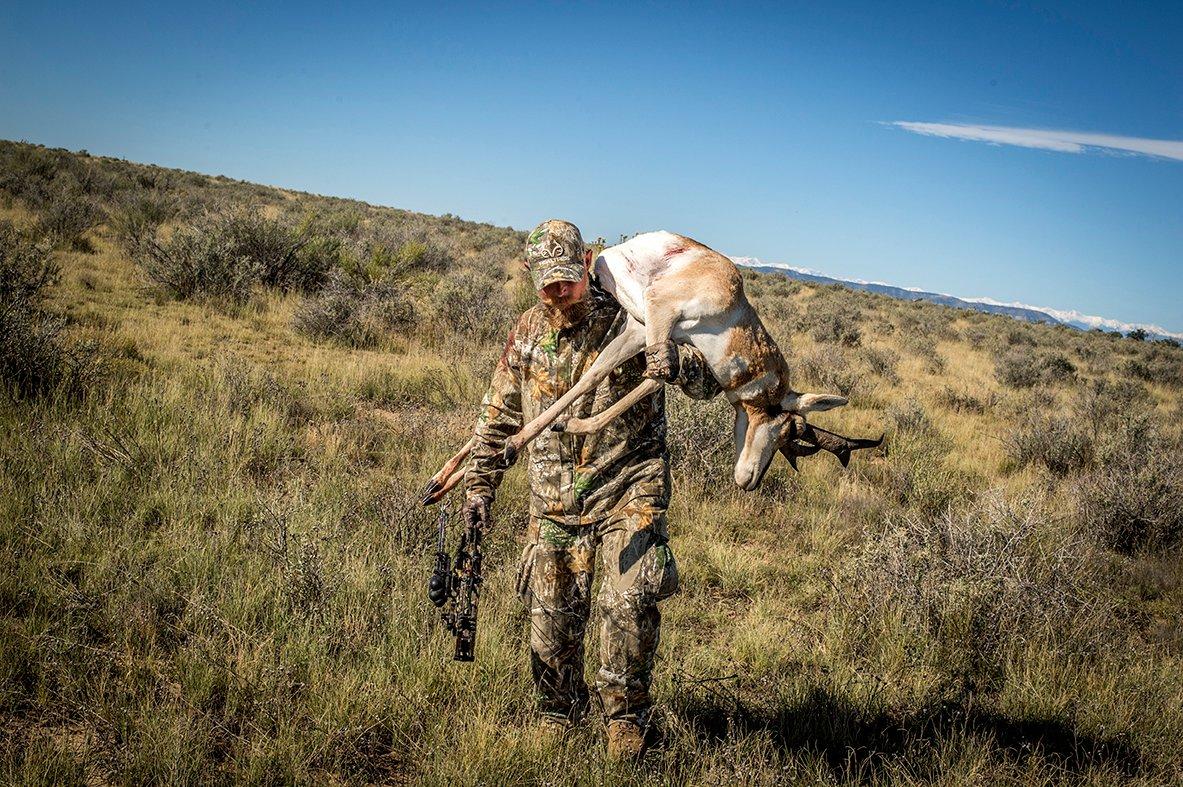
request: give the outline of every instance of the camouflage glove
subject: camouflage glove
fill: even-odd
[[[491,497],[480,495],[476,495],[467,499],[460,509],[461,518],[466,526],[475,526],[483,532],[489,529],[492,523],[490,511],[493,501]]]
[[[646,364],[645,377],[666,382],[672,381],[678,377],[680,362],[677,346],[671,339],[665,342],[645,347]]]

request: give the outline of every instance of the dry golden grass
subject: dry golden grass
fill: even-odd
[[[500,492],[489,548],[476,664],[455,664],[425,594],[434,521],[414,500],[426,477],[465,440],[499,343],[450,335],[432,313],[373,350],[311,340],[291,328],[302,295],[260,291],[242,308],[163,299],[104,228],[89,233],[96,253],[56,252],[64,273],[48,307],[71,320],[73,335],[99,338],[120,363],[83,397],[0,398],[0,779],[7,782],[624,783],[1163,784],[1183,776],[1183,642],[1177,634],[1183,576],[1176,546],[1125,555],[1095,543],[1073,507],[1079,473],[1061,477],[1014,463],[1007,441],[1018,413],[1033,404],[1071,414],[1095,379],[1118,380],[1117,363],[1149,352],[1134,342],[1052,329],[748,275],[769,328],[795,360],[833,349],[810,335],[808,315],[836,307],[859,312],[860,342],[841,350],[860,376],[850,407],[817,416],[818,424],[849,434],[888,435],[887,449],[858,455],[847,472],[826,455],[804,460],[797,475],[781,462],[752,495],[730,488],[727,408],[670,395],[675,488],[669,519],[684,589],[666,603],[655,686],[667,739],[635,771],[605,762],[594,719],[559,746],[540,742],[532,713],[523,612],[511,591],[528,505],[523,472],[510,471]],[[995,378],[993,351],[1012,331],[1073,356],[1078,378],[1017,392]],[[978,513],[998,497],[1039,526],[997,542],[952,529],[948,545],[971,544],[973,552],[890,551],[891,541]],[[417,305],[428,304],[441,277],[479,265],[499,273],[507,302],[526,296],[511,253],[491,260],[478,247],[493,230],[438,218],[440,238],[457,238],[456,269],[406,279]],[[1082,596],[1059,599],[1073,613],[987,634],[990,615],[1047,609],[1047,577],[1024,572],[1063,553]],[[182,189],[264,203],[273,218],[318,202],[313,196],[192,177]],[[1180,438],[1180,388],[1156,381],[1136,409],[1177,450]],[[996,568],[960,580],[906,566],[940,566],[939,558]],[[894,375],[872,373],[866,349],[895,354]],[[371,229],[405,214],[355,205]],[[985,402],[980,412],[947,405],[946,388]],[[36,214],[14,199],[0,217],[30,223]],[[921,322],[936,340],[928,348],[906,341]],[[937,623],[920,625],[921,597]]]

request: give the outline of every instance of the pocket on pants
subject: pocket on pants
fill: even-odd
[[[515,584],[515,590],[519,599],[528,609],[531,604],[532,598],[530,584],[537,544],[528,544],[523,550],[517,568],[517,574]]]
[[[649,598],[660,601],[671,596],[677,592],[680,586],[677,564],[671,549],[665,540],[652,545],[642,558],[640,584],[643,594]]]

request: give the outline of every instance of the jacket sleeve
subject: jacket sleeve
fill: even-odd
[[[691,345],[679,344],[678,348],[679,358],[679,374],[672,382],[680,387],[691,398],[703,400],[713,398],[722,390],[702,353]]]
[[[501,466],[501,454],[507,440],[522,428],[521,367],[516,348],[514,329],[509,334],[503,353],[494,370],[490,385],[483,399],[475,430],[476,440],[465,475],[466,497],[481,495],[492,498],[505,470]]]

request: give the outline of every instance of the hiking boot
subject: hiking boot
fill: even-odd
[[[607,755],[610,760],[621,761],[639,759],[645,750],[645,737],[643,728],[633,722],[625,720],[614,720],[609,723],[607,729]]]
[[[540,720],[538,736],[545,746],[561,743],[574,726],[571,721],[564,717],[543,715]]]

